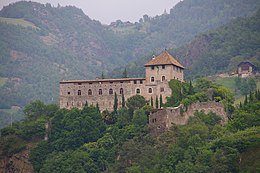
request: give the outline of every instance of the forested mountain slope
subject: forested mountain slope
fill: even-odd
[[[237,19],[216,29],[197,35],[190,43],[180,47],[169,50],[169,52],[177,58],[186,68],[185,73],[186,79],[190,79],[194,78],[198,76],[205,76],[225,72],[236,72],[236,66],[242,61],[250,61],[256,65],[256,66],[260,67],[260,9],[257,13],[250,17],[242,18]],[[135,62],[130,63],[126,66],[129,76],[140,76],[144,75],[144,71],[143,64],[149,60],[152,56],[152,54]],[[117,72],[120,69],[116,69],[110,74],[113,76],[120,76],[121,74]]]
[[[259,119],[260,107],[260,90],[250,91],[250,96],[242,105],[235,107],[229,107],[229,121],[225,124],[220,124],[222,118],[213,113],[196,112],[186,125],[174,125],[167,131],[157,136],[149,132],[148,115],[153,109],[146,104],[145,98],[139,95],[133,96],[126,101],[127,106],[119,109],[115,108],[112,113],[106,112],[100,113],[98,106],[86,106],[81,110],[75,108],[71,110],[60,109],[55,105],[46,105],[38,101],[33,102],[25,106],[26,120],[0,130],[1,134],[0,141],[0,172],[70,173],[83,172],[102,173],[115,172],[126,173],[133,172],[156,173],[160,172],[195,173],[217,173],[228,172],[232,173],[247,172],[255,173],[259,170],[260,152],[259,143],[260,123]],[[170,81],[173,90],[171,98],[166,104],[172,106],[177,99],[186,106],[195,101],[207,101],[209,88],[214,91],[214,99],[217,99],[226,106],[232,104],[233,100],[231,92],[224,87],[201,78],[195,85],[175,80]]]
[[[71,6],[65,7],[53,7],[49,4],[45,5],[33,2],[27,2],[23,1],[15,3],[3,8],[0,12],[0,29],[1,33],[0,40],[0,84],[0,107],[7,108],[13,105],[24,105],[31,100],[39,99],[45,102],[57,101],[58,95],[58,82],[62,79],[85,79],[94,78],[101,75],[103,70],[105,74],[112,69],[155,52],[159,52],[165,48],[178,47],[190,40],[197,34],[221,25],[237,17],[252,15],[260,6],[259,0],[230,0],[232,1],[220,0],[216,1],[210,0],[200,0],[195,2],[190,0],[186,0],[181,2],[171,9],[170,14],[166,14],[152,18],[145,16],[139,23],[131,24],[128,26],[104,26],[99,21],[92,20],[79,9]],[[18,18],[20,23],[15,26]]]

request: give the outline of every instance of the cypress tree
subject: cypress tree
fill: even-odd
[[[122,93],[122,107],[125,107],[125,102],[124,93]]]
[[[194,93],[192,83],[190,80],[189,87],[189,95],[192,95]]]
[[[97,107],[98,111],[100,111],[98,101],[96,104],[96,109]]]
[[[253,102],[253,95],[252,91],[250,91],[249,96],[249,102]]]
[[[153,99],[151,95],[151,107],[153,107]]]
[[[127,71],[125,67],[123,74],[122,73],[122,78],[127,78]]]
[[[101,79],[105,79],[105,77],[103,72],[102,70]]]
[[[258,92],[259,91],[255,90],[254,96],[257,101],[258,99]]]
[[[240,102],[239,107],[242,108],[242,104],[240,100]]]
[[[249,104],[248,103],[248,99],[246,94],[244,104],[245,105]]]
[[[113,105],[114,113],[118,112],[117,111],[118,105],[118,100],[116,92],[115,91],[114,100],[114,107]]]
[[[163,107],[163,101],[161,93],[160,96],[160,108]]]
[[[157,110],[159,107],[159,103],[158,96],[156,96],[156,106]]]

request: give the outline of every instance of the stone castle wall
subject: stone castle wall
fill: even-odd
[[[195,111],[203,111],[206,113],[213,112],[220,116],[222,120],[221,121],[222,124],[228,121],[227,115],[224,109],[224,105],[221,103],[212,101],[210,102],[200,102],[194,103],[188,107],[188,110],[184,112],[181,112],[181,109],[182,105],[178,107],[172,108],[167,108],[161,109],[155,112],[150,114],[149,119],[149,127],[152,133],[154,134],[158,134],[164,132],[164,131],[169,129],[173,124],[179,125],[183,125],[187,124],[190,117],[194,116]]]
[[[152,97],[155,105],[156,96],[159,98],[161,94],[164,102],[165,102],[167,96],[171,95],[171,90],[168,85],[168,81],[156,81],[152,83],[147,84],[144,78],[128,78],[126,79],[116,80],[110,79],[112,80],[106,80],[84,81],[80,81],[60,82],[60,107],[70,109],[74,107],[83,108],[86,102],[90,105],[96,106],[97,102],[101,111],[107,110],[113,111],[114,99],[114,93],[116,93],[118,98],[118,107],[122,107],[122,92],[126,100],[132,96],[139,94],[145,97],[145,99],[149,101]]]
[[[146,100],[150,102],[151,98],[153,98],[153,105],[156,106],[156,97],[159,101],[160,96],[162,96],[163,102],[166,102],[166,97],[170,96],[172,92],[168,84],[169,80],[175,79],[183,82],[183,67],[172,57],[166,52],[164,52],[156,58],[153,58],[149,63],[145,65],[146,73],[146,78],[133,78],[111,79],[83,80],[60,81],[60,107],[70,109],[74,107],[81,108],[85,106],[86,102],[90,105],[94,106],[98,104],[101,111],[107,110],[109,111],[113,111],[114,99],[115,98],[114,93],[116,93],[118,97],[118,107],[120,108],[122,104],[122,94],[124,94],[125,100],[135,95],[140,95],[144,96]]]

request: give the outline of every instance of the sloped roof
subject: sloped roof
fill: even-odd
[[[183,65],[182,65],[173,57],[166,51],[165,51],[159,55],[151,60],[147,63],[146,62],[145,66],[162,65],[174,65],[184,69]]]
[[[255,65],[248,61],[243,61],[239,63],[238,66],[238,67],[242,65],[243,64],[250,64],[253,68],[257,68]]]

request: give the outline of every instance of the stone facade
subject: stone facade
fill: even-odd
[[[228,118],[226,113],[224,109],[224,105],[223,104],[218,102],[211,101],[209,102],[199,102],[191,104],[185,112],[182,112],[181,105],[179,107],[169,108],[159,109],[153,112],[149,115],[149,128],[152,134],[159,134],[167,130],[174,124],[179,125],[183,125],[187,124],[190,117],[194,116],[195,111],[202,111],[206,113],[213,112],[220,116],[222,120],[221,121],[222,125],[223,124],[228,121]]]
[[[89,105],[94,105],[98,104],[101,111],[107,110],[111,111],[113,110],[114,98],[116,92],[118,99],[118,107],[122,107],[122,96],[123,94],[126,101],[130,96],[139,95],[145,96],[146,100],[151,100],[152,97],[155,105],[156,97],[160,98],[161,94],[164,102],[166,101],[166,97],[171,95],[171,90],[169,86],[168,87],[168,82],[172,79],[183,81],[183,71],[184,67],[173,58],[169,53],[165,51],[161,54],[153,59],[145,65],[146,71],[146,78],[132,78],[110,79],[84,80],[78,80],[60,81],[60,107],[70,109],[74,107],[81,108],[87,103]]]

